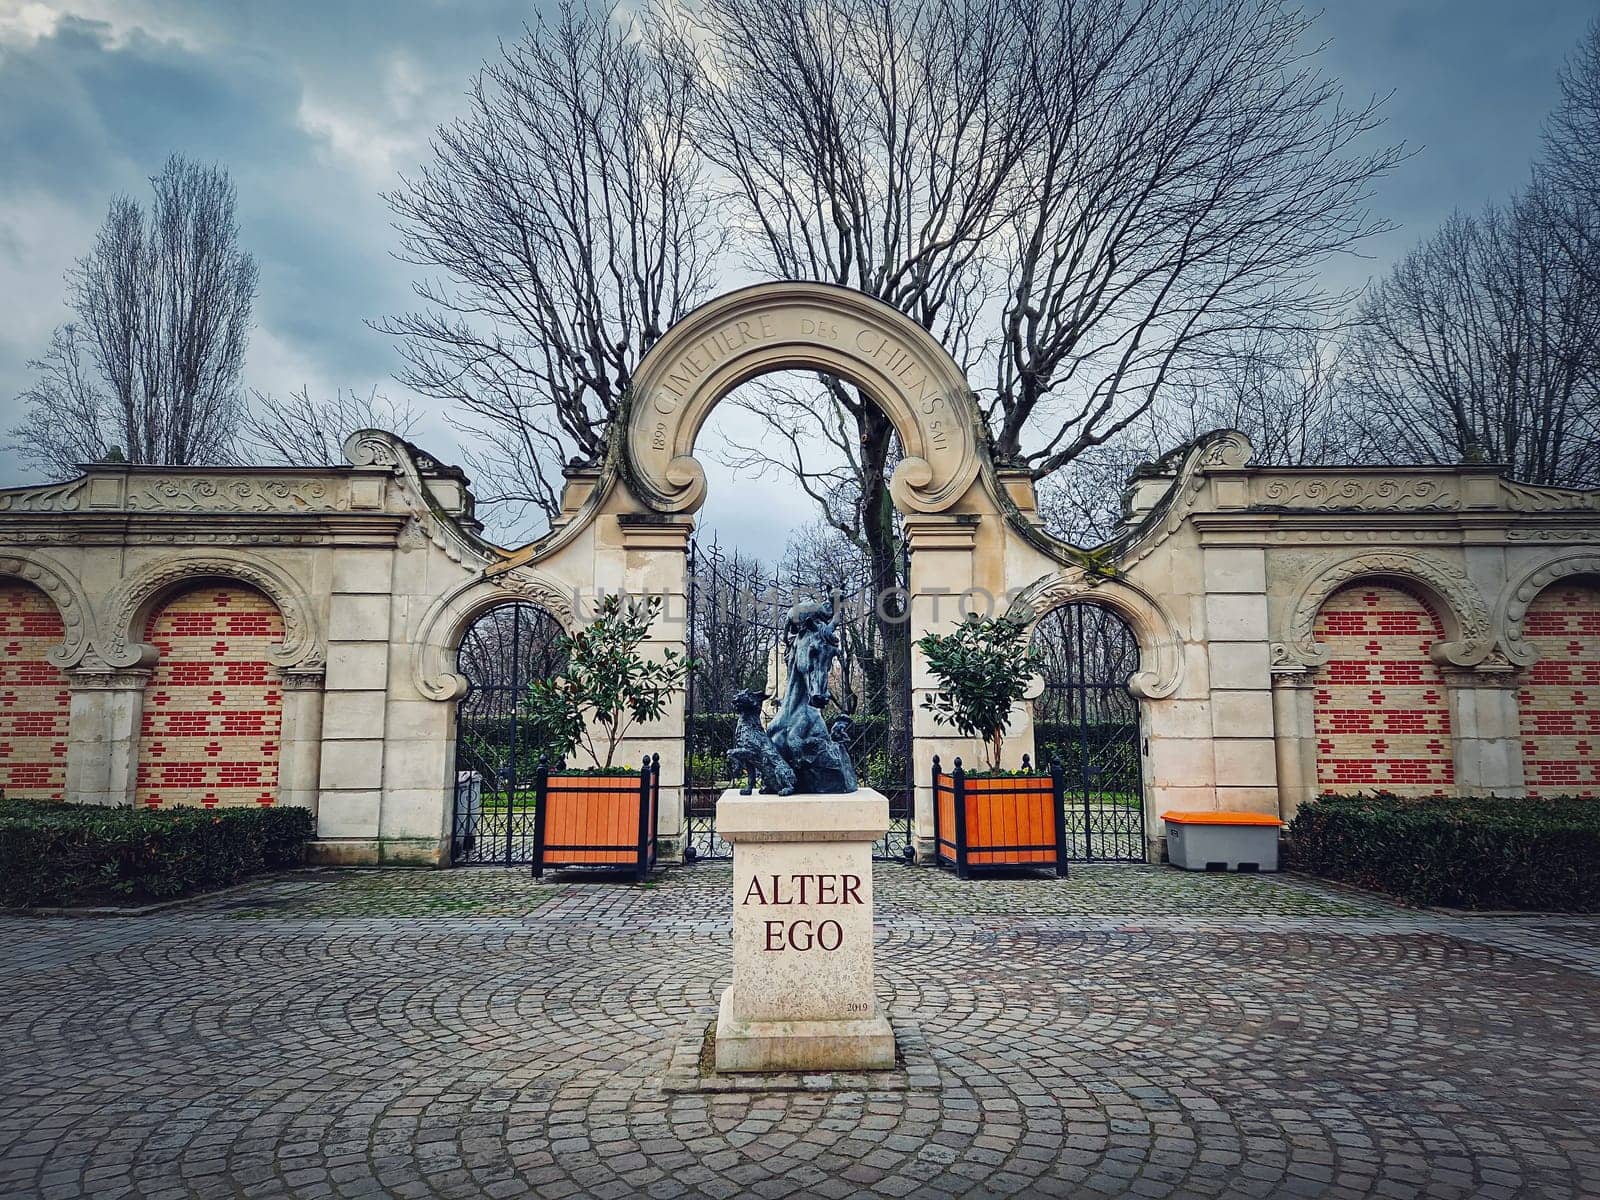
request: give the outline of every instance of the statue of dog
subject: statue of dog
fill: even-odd
[[[782,757],[761,724],[761,707],[768,694],[741,690],[734,698],[733,704],[737,717],[733,746],[727,753],[728,762],[740,776],[748,776],[747,781],[740,791],[742,795],[751,795],[754,782],[759,777],[762,791],[786,796],[795,793],[796,773]]]

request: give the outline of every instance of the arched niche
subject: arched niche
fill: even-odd
[[[172,595],[208,579],[242,583],[264,594],[276,607],[283,623],[283,641],[269,651],[268,660],[275,667],[305,671],[321,668],[326,660],[326,642],[310,601],[301,585],[283,569],[257,556],[231,550],[173,557],[148,565],[124,581],[109,599],[104,635],[97,646],[101,657],[112,667],[148,666],[155,661],[155,650],[143,641],[145,625],[150,614]]]
[[[708,303],[678,322],[650,350],[633,376],[626,439],[627,472],[638,499],[659,512],[695,512],[705,496],[705,474],[693,453],[697,435],[717,402],[742,383],[766,373],[793,368],[832,374],[862,389],[879,405],[896,429],[904,454],[891,480],[891,495],[902,511],[932,513],[947,509],[968,490],[980,471],[976,411],[962,372],[939,343],[900,312],[856,290],[816,283],[779,281],[738,290]]]
[[[1313,569],[1298,587],[1288,613],[1287,640],[1273,650],[1276,662],[1318,668],[1327,662],[1330,651],[1316,640],[1316,619],[1330,596],[1351,584],[1363,581],[1390,582],[1419,596],[1436,615],[1444,627],[1445,639],[1432,646],[1433,661],[1452,666],[1469,667],[1486,660],[1493,647],[1492,620],[1480,592],[1463,571],[1435,556],[1403,550],[1356,554]]]
[[[1035,623],[1053,608],[1070,603],[1094,603],[1108,608],[1130,628],[1138,644],[1139,668],[1127,680],[1128,690],[1139,699],[1160,699],[1173,695],[1181,681],[1183,665],[1182,643],[1173,617],[1150,594],[1125,579],[1092,579],[1079,569],[1043,577],[1019,592],[1009,611]]]
[[[526,568],[518,568],[493,578],[470,580],[435,600],[423,616],[412,643],[413,682],[424,697],[441,701],[457,700],[468,692],[470,681],[459,669],[457,654],[464,638],[480,618],[498,606],[519,601],[530,602],[549,612],[568,632],[578,624],[574,591]]]

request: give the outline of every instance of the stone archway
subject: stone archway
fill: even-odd
[[[787,369],[815,370],[838,376],[869,394],[893,423],[905,453],[891,480],[891,495],[902,512],[934,513],[947,509],[966,492],[980,472],[976,413],[964,375],[939,342],[900,312],[858,291],[819,283],[778,282],[741,289],[706,304],[677,323],[649,350],[635,375],[625,443],[629,481],[641,501],[661,512],[693,512],[704,500],[706,475],[693,454],[696,437],[715,405],[738,385],[760,375]]]

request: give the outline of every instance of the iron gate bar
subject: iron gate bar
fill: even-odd
[[[458,655],[458,668],[470,684],[457,709],[456,778],[452,827],[452,865],[491,864],[511,865],[531,862],[537,799],[534,772],[542,748],[539,729],[529,723],[522,703],[530,681],[558,673],[562,666],[557,648],[562,626],[550,612],[534,604],[518,600],[487,611],[469,628]]]
[[[733,620],[750,642],[737,648],[744,651],[743,675],[732,679],[725,663],[705,664],[686,681],[683,812],[686,862],[731,858],[731,847],[715,833],[715,803],[723,788],[734,782],[725,762],[726,747],[702,717],[731,713],[731,695],[740,686],[764,686],[775,656],[781,654],[783,618],[796,599],[834,594],[844,614],[859,613],[858,625],[846,625],[844,661],[845,683],[853,690],[858,683],[870,704],[875,695],[880,711],[857,723],[849,751],[863,780],[881,788],[890,800],[891,830],[873,849],[878,860],[910,861],[915,854],[911,837],[912,781],[908,641],[901,638],[897,662],[888,665],[888,679],[856,678],[857,654],[870,656],[878,645],[870,573],[851,578],[809,579],[785,576],[735,552],[725,552],[714,538],[708,543],[692,538],[687,559],[688,623],[686,633],[690,656],[704,661],[703,647],[723,633],[726,621]],[[901,718],[896,726],[890,688],[902,689]],[[904,586],[910,557],[902,546],[899,586]]]
[[[1137,668],[1137,642],[1128,626],[1112,610],[1080,600],[1046,612],[1035,630],[1034,647],[1045,659],[1046,689],[1036,710],[1036,738],[1041,759],[1048,755],[1069,771],[1076,829],[1068,831],[1072,859],[1142,862],[1146,859],[1142,786],[1142,761],[1138,705],[1125,683]]]

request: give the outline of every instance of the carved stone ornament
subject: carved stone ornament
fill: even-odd
[[[102,664],[96,667],[82,666],[66,670],[69,688],[82,691],[140,691],[146,686],[152,673],[149,668],[111,669]]]
[[[931,513],[945,510],[965,493],[979,473],[976,408],[963,373],[937,341],[898,311],[856,290],[810,282],[778,282],[737,290],[710,302],[676,323],[651,349],[634,373],[626,441],[630,482],[642,501],[659,512],[688,512],[703,502],[706,475],[693,454],[697,434],[715,404],[741,383],[772,370],[813,369],[842,377],[871,395],[894,425],[905,453],[891,480],[891,492],[900,511]]]
[[[64,630],[63,642],[46,652],[46,659],[59,668],[69,667],[82,659],[90,643],[91,633],[91,611],[87,599],[75,577],[63,566],[50,557],[35,551],[0,552],[0,576],[18,579],[39,589],[53,602],[62,621]]]
[[[87,482],[81,478],[63,484],[32,488],[11,489],[0,491],[0,512],[26,513],[75,512],[80,509],[80,493]]]
[[[187,477],[130,478],[125,504],[130,511],[159,512],[216,512],[258,514],[287,514],[346,510],[349,503],[347,489],[331,486],[329,481],[315,478],[270,477],[252,478],[218,478],[213,476]]]
[[[150,656],[135,625],[156,597],[187,582],[218,578],[242,582],[264,593],[277,607],[285,629],[281,645],[268,650],[267,661],[278,667],[308,668],[321,666],[326,661],[326,646],[305,593],[295,581],[277,567],[238,551],[216,552],[190,555],[164,560],[133,575],[113,593],[108,604],[106,628],[98,643],[99,653],[112,668],[144,665]]]
[[[1509,661],[1519,666],[1528,666],[1537,660],[1537,649],[1524,640],[1523,624],[1528,609],[1543,590],[1560,580],[1574,576],[1600,576],[1600,553],[1584,552],[1549,560],[1529,569],[1508,589],[1502,608],[1503,650]]]
[[[1176,532],[1194,509],[1207,484],[1207,472],[1218,470],[1237,470],[1248,466],[1255,449],[1246,434],[1236,430],[1218,430],[1201,436],[1182,452],[1172,485],[1145,518],[1134,539],[1120,557],[1118,567],[1124,571],[1148,555],[1154,548]],[[1180,451],[1174,451],[1163,459],[1163,463],[1170,462]]]
[[[1503,479],[1500,486],[1506,499],[1506,507],[1519,512],[1589,511],[1600,510],[1600,490],[1585,490],[1536,486]]]
[[[1359,553],[1313,569],[1299,588],[1290,610],[1285,663],[1292,659],[1310,667],[1325,665],[1331,651],[1315,639],[1315,620],[1326,600],[1344,585],[1366,578],[1377,580],[1387,578],[1418,585],[1445,609],[1437,614],[1454,636],[1433,646],[1431,653],[1437,663],[1469,667],[1486,660],[1495,645],[1490,612],[1478,590],[1464,572],[1436,556],[1415,552],[1392,550]]]
[[[1455,511],[1461,507],[1461,496],[1452,483],[1428,478],[1360,477],[1335,478],[1317,477],[1285,478],[1270,478],[1261,490],[1260,502],[1275,507],[1321,509],[1352,509],[1381,512],[1425,510]]]
[[[457,649],[473,623],[489,609],[517,601],[531,602],[548,610],[567,631],[578,625],[573,591],[527,568],[520,567],[489,579],[479,577],[465,582],[433,602],[423,616],[412,642],[413,683],[425,698],[442,701],[457,699],[466,693],[469,681],[457,671]]]
[[[1091,576],[1076,568],[1041,577],[1018,592],[1008,610],[1008,615],[1034,623],[1055,607],[1075,601],[1102,605],[1121,617],[1133,631],[1139,648],[1140,669],[1127,680],[1132,695],[1145,699],[1160,699],[1172,695],[1181,683],[1183,664],[1182,640],[1174,620],[1147,592],[1123,578],[1105,579]]]
[[[483,567],[494,561],[493,554],[484,542],[469,535],[453,520],[430,503],[418,460],[430,468],[437,465],[435,460],[418,452],[397,435],[378,429],[362,429],[347,436],[342,448],[347,461],[357,467],[388,467],[401,483],[402,499],[415,527],[401,530],[402,549],[415,548],[418,532],[453,561],[471,567]]]

